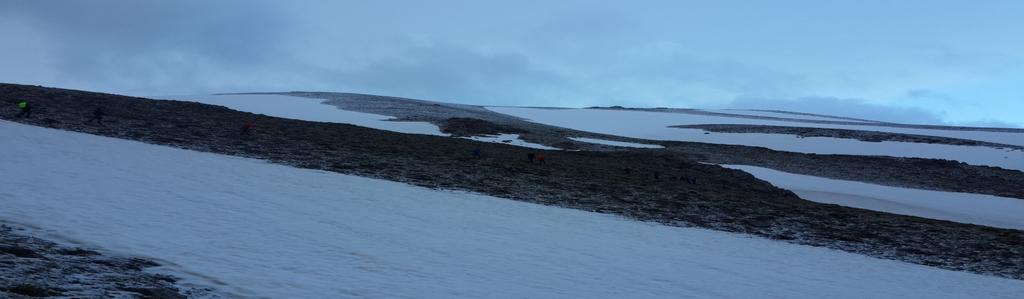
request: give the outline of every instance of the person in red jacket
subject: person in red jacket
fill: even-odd
[[[537,153],[537,159],[539,163],[539,164],[544,165],[546,162],[546,158],[544,154],[543,153],[539,153],[538,155]]]
[[[251,121],[248,121],[244,124],[243,125],[241,131],[241,135],[246,136],[250,136],[253,129],[254,125]]]

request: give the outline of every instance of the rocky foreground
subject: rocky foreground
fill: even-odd
[[[10,109],[0,113],[0,118],[47,127],[134,140],[201,151],[257,158],[294,166],[399,181],[428,187],[467,190],[510,199],[612,214],[677,226],[690,226],[750,234],[800,244],[832,248],[872,256],[949,269],[1024,280],[1024,231],[1003,229],[890,214],[802,200],[787,190],[779,189],[744,172],[699,163],[671,150],[634,150],[607,152],[579,151],[545,151],[446,137],[402,134],[348,125],[283,119],[230,110],[223,107],[180,101],[164,101],[69,90],[5,84],[0,85],[0,97]],[[31,101],[37,105],[33,119],[16,119],[14,99]],[[103,106],[109,115],[104,126],[85,124],[94,107]],[[525,155],[532,152],[547,155],[546,166],[528,162]],[[257,125],[251,137],[239,134],[243,122],[253,121]],[[471,154],[475,148],[483,154],[478,159]]]
[[[67,298],[139,298],[172,299],[209,295],[208,290],[188,289],[180,289],[175,286],[176,278],[169,276],[142,271],[147,268],[158,266],[155,262],[141,258],[110,256],[93,250],[59,244],[28,235],[26,231],[5,225],[0,225],[0,298],[27,298],[56,296]]]

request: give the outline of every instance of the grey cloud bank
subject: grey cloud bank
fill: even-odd
[[[856,2],[777,1],[772,3],[665,1],[594,3],[587,1],[519,1],[512,3],[477,1],[288,1],[153,1],[12,1],[0,3],[0,34],[9,41],[0,52],[0,81],[147,95],[246,91],[313,90],[359,92],[478,104],[566,106],[612,105],[698,107],[769,108],[835,114],[900,122],[1023,125],[1024,119],[1011,111],[1024,111],[1024,90],[1011,82],[1023,82],[1024,42],[1016,38],[1024,24],[1013,12],[1024,11],[1024,5],[1009,1],[962,4],[940,1]]]

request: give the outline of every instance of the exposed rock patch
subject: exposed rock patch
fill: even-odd
[[[449,134],[456,137],[460,137],[486,135],[497,135],[502,133],[515,134],[525,133],[527,131],[513,127],[500,125],[484,120],[473,118],[463,118],[449,118],[443,121],[440,127],[442,132]]]

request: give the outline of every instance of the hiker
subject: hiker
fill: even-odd
[[[27,101],[20,101],[18,104],[19,110],[20,108],[20,112],[18,115],[18,117],[30,118],[31,116],[31,107]]]
[[[250,121],[248,121],[242,126],[241,131],[241,135],[246,136],[251,136],[251,132],[254,126],[254,124]]]
[[[533,153],[528,153],[527,156],[528,162],[533,163],[535,156],[535,154]]]
[[[472,152],[473,157],[479,159],[481,156],[481,151],[479,147],[477,147],[473,149]]]
[[[100,126],[104,125],[102,121],[103,117],[105,116],[105,112],[103,111],[101,107],[97,107],[93,112],[93,116],[85,123],[91,123],[95,120]]]
[[[544,165],[545,163],[545,155],[542,153],[541,153],[537,155],[537,159],[539,163],[539,164]]]

